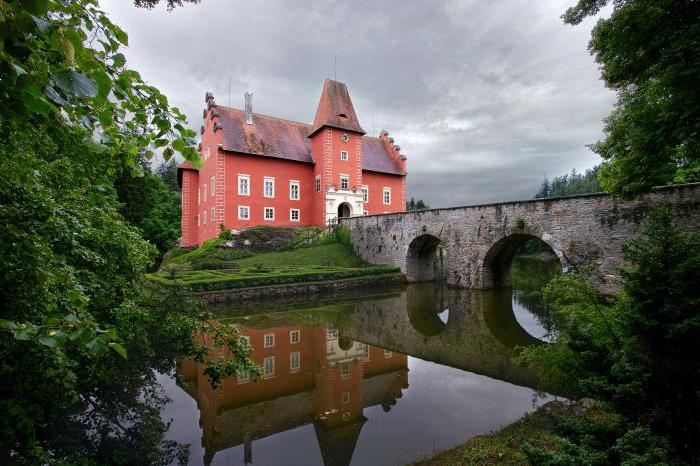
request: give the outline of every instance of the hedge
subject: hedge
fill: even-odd
[[[277,271],[271,273],[256,275],[215,273],[204,275],[200,273],[194,276],[171,278],[164,274],[154,274],[146,275],[148,279],[167,286],[189,286],[192,291],[199,292],[227,290],[251,287],[280,285],[309,282],[334,280],[401,272],[398,267],[375,266],[355,269],[335,270],[291,270],[283,272]]]

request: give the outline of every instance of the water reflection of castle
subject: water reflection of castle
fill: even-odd
[[[379,405],[387,412],[408,385],[407,356],[339,337],[336,330],[323,326],[299,327],[243,328],[242,333],[248,337],[253,349],[252,358],[264,369],[264,377],[258,384],[243,377],[227,379],[216,391],[211,388],[201,366],[192,360],[184,361],[181,366],[183,388],[196,400],[200,413],[200,425],[203,429],[202,441],[205,451],[204,464],[210,464],[216,452],[243,444],[245,463],[252,462],[252,442],[256,440],[312,422],[325,465],[346,465],[350,463],[359,434],[366,419],[362,408]],[[214,351],[210,339],[204,335],[204,343]]]

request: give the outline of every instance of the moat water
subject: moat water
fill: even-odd
[[[543,343],[552,329],[551,319],[538,298],[530,294],[528,279],[516,290],[486,291],[453,290],[435,283],[413,284],[401,290],[364,290],[344,296],[293,302],[240,305],[214,309],[219,319],[240,324],[243,334],[250,338],[253,359],[267,372],[259,383],[238,377],[229,378],[216,390],[212,390],[198,363],[183,360],[176,376],[161,375],[158,380],[172,401],[162,411],[163,420],[172,421],[167,434],[170,439],[190,444],[189,465],[244,465],[397,465],[418,461],[449,449],[474,436],[494,431],[512,422],[549,400],[547,384],[516,362],[519,347]]]

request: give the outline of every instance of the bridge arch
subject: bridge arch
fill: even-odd
[[[412,240],[408,247],[406,255],[406,263],[405,272],[409,282],[436,281],[444,281],[446,277],[445,269],[446,271],[445,263],[447,259],[445,247],[439,238],[430,234],[422,234]]]
[[[511,266],[516,253],[530,240],[535,240],[544,245],[559,259],[563,272],[566,272],[568,265],[567,261],[561,250],[554,245],[548,237],[541,238],[527,233],[514,233],[501,238],[492,245],[484,257],[482,271],[482,288],[507,288],[512,287]]]

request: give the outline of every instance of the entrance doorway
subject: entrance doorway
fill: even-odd
[[[344,202],[345,203],[341,203],[338,207],[338,216],[339,218],[343,218],[350,217],[351,215],[351,209],[349,204]]]

